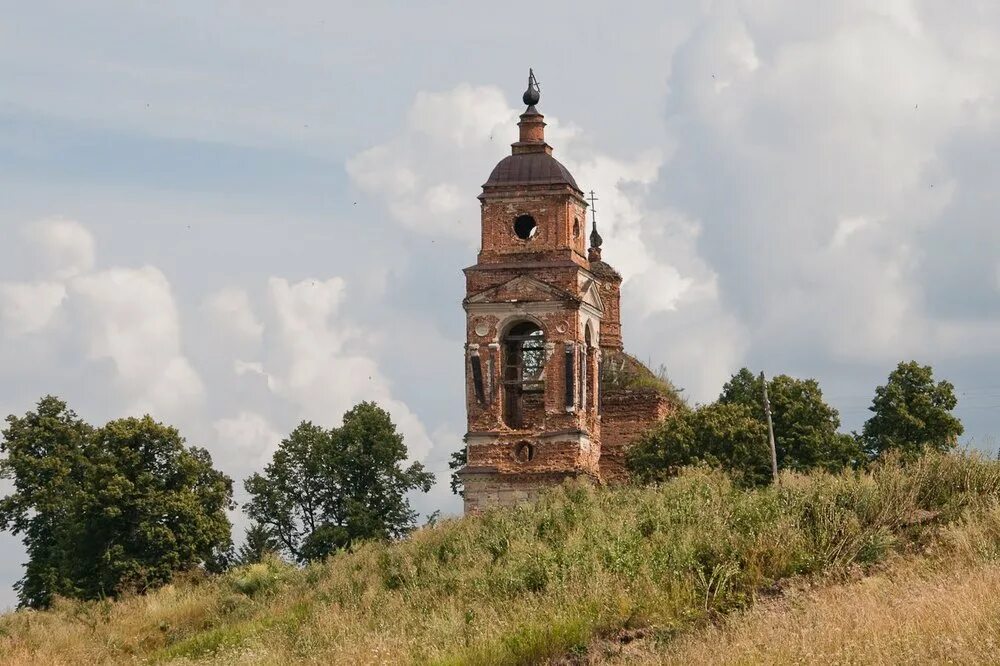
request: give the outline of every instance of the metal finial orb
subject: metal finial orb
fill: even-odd
[[[540,99],[540,93],[537,81],[534,76],[532,69],[529,69],[528,87],[522,97],[523,102],[527,105],[530,106],[537,104]]]

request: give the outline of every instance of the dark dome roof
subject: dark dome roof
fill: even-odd
[[[539,184],[566,184],[580,191],[576,181],[566,167],[550,155],[544,152],[534,152],[510,155],[499,162],[490,175],[483,187],[496,186]]]

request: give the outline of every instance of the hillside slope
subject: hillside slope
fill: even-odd
[[[230,663],[535,663],[549,659],[576,662],[613,658],[621,652],[601,648],[617,637],[641,633],[645,647],[634,657],[656,661],[672,650],[697,650],[698,631],[726,614],[752,607],[761,596],[773,595],[786,581],[836,577],[927,546],[958,553],[962,537],[978,561],[988,562],[1000,546],[1000,464],[956,455],[927,457],[903,469],[887,465],[864,475],[785,476],[780,487],[749,491],[736,489],[720,474],[695,470],[659,488],[594,489],[583,485],[565,485],[535,505],[437,525],[396,544],[371,544],[300,571],[273,561],[213,578],[192,578],[144,596],[104,603],[64,602],[49,612],[18,612],[0,618],[0,658],[6,663],[98,663],[179,662]],[[743,645],[732,632],[735,660]],[[752,624],[755,610],[742,617]]]
[[[995,663],[1000,637],[1000,508],[994,507],[942,528],[929,547],[916,554],[890,555],[887,562],[867,572],[840,572],[834,576],[791,580],[781,594],[663,644],[641,631],[630,633],[628,641],[608,639],[595,641],[588,650],[586,662],[617,664],[789,664],[793,663],[852,664]]]
[[[700,631],[679,641],[667,651],[650,644],[627,655],[621,649],[613,652],[620,662],[658,664],[752,664],[811,663],[834,664],[924,664],[928,663],[979,664],[996,663],[1000,642],[1000,564],[993,562],[970,563],[957,559],[937,563],[933,569],[920,562],[901,563],[879,574],[848,584],[825,587],[760,606],[724,625]]]

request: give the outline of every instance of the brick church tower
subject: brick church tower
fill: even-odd
[[[519,121],[519,140],[512,144],[512,153],[497,164],[484,185],[480,198],[482,243],[476,264],[466,269],[467,295],[463,303],[467,316],[466,373],[467,429],[467,464],[461,471],[467,513],[533,498],[538,490],[576,476],[600,481],[601,430],[600,371],[603,337],[607,336],[613,348],[621,349],[620,325],[618,321],[618,274],[600,260],[600,237],[594,232],[595,247],[588,253],[585,243],[587,201],[570,172],[552,156],[553,148],[545,142],[543,116],[538,112],[539,90],[532,74],[523,99],[527,107]]]

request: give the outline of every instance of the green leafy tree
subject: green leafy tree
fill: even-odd
[[[403,467],[408,452],[388,413],[372,402],[363,402],[347,412],[340,427],[326,430],[309,422],[303,422],[282,442],[263,474],[255,474],[246,480],[245,487],[251,498],[245,509],[253,520],[272,529],[286,553],[301,562],[320,559],[361,539],[389,539],[403,536],[414,528],[417,514],[411,510],[406,494],[413,490],[429,491],[434,478],[418,463]]]
[[[768,381],[768,395],[771,406],[776,451],[779,469],[806,471],[817,468],[833,471],[862,464],[866,458],[855,438],[847,434],[838,432],[840,425],[839,412],[824,401],[819,384],[813,379],[799,379],[784,375],[777,375]],[[724,385],[719,402],[725,404],[740,404],[746,406],[762,424],[766,425],[763,403],[763,380],[744,367]]]
[[[680,468],[688,465],[705,464],[727,470],[740,485],[754,485],[766,483],[770,480],[770,455],[768,450],[766,429],[746,405],[714,403],[694,409],[678,412],[645,433],[628,451],[626,462],[634,478],[641,482],[660,482],[676,474]]]
[[[0,477],[12,480],[13,492],[0,500],[0,528],[22,536],[28,559],[23,576],[15,585],[22,606],[46,607],[55,595],[79,596],[79,588],[73,574],[76,568],[74,548],[84,537],[79,520],[70,517],[82,494],[83,476],[87,463],[88,438],[93,430],[62,402],[54,396],[47,396],[38,402],[36,410],[21,417],[8,416],[0,449],[6,456],[0,460]]]
[[[232,479],[213,468],[210,454],[203,448],[187,447],[177,429],[157,422],[147,415],[141,418],[125,418],[112,421],[93,433],[85,479],[86,497],[81,508],[88,539],[82,552],[87,554],[90,587],[85,596],[92,597],[118,593],[124,589],[143,590],[169,582],[175,572],[202,565],[212,570],[220,570],[231,547],[231,526],[225,511],[232,508]]]
[[[458,473],[467,463],[467,449],[463,446],[462,448],[452,453],[448,463],[449,469],[451,470],[450,483],[450,487],[453,494],[464,497],[464,485]]]
[[[244,542],[236,552],[235,560],[238,565],[245,565],[259,563],[271,555],[277,555],[282,549],[281,543],[270,526],[253,523],[245,531]]]
[[[870,411],[874,414],[864,425],[860,439],[870,456],[879,457],[889,451],[899,451],[905,456],[914,456],[926,450],[944,451],[954,447],[964,429],[960,421],[951,412],[958,405],[953,385],[947,381],[934,382],[932,368],[913,361],[900,363],[890,374],[885,385],[877,387]]]
[[[14,492],[0,503],[0,525],[23,534],[29,557],[25,576],[17,586],[22,605],[40,607],[48,605],[56,595],[88,599],[113,596],[130,589],[140,591],[168,582],[176,572],[202,566],[218,570],[231,545],[230,526],[225,510],[232,507],[232,481],[214,468],[206,450],[187,446],[176,430],[145,417],[115,420],[96,430],[85,424],[60,400],[48,396],[38,403],[37,410],[22,417],[9,416],[2,446],[7,455],[0,465],[3,476],[13,480]]]

